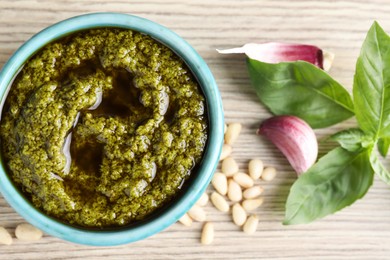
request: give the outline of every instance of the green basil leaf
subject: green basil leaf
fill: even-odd
[[[344,130],[332,135],[330,139],[338,142],[341,146],[342,147],[347,150],[353,152],[357,151],[363,148],[363,144],[361,144],[365,141],[366,137],[364,133],[361,129],[355,128],[350,129]]]
[[[381,180],[387,184],[390,185],[390,174],[383,165],[380,161],[378,157],[375,152],[376,151],[371,151],[370,158],[371,165],[374,171]]]
[[[359,152],[350,152],[340,147],[331,151],[323,157],[305,173],[298,178],[291,188],[286,204],[286,214],[284,224],[299,224],[308,223],[333,213],[351,204],[365,195],[373,181],[373,171],[370,164],[369,149],[365,149]]]
[[[377,146],[378,144],[378,150],[383,157],[386,157],[387,154],[389,149],[390,143],[390,138],[388,137],[383,137],[385,138],[380,138],[378,141]]]
[[[356,109],[355,111],[357,119],[361,129],[366,133],[373,135],[376,139],[380,137],[390,136],[390,102],[387,101],[390,99],[390,38],[375,21],[367,35],[362,47],[361,52],[356,64],[356,70],[354,78],[353,95]]]
[[[309,63],[301,61],[293,62],[284,62],[276,64],[270,64],[251,59],[248,59],[248,68],[252,83],[260,100],[273,114],[280,115],[286,114],[298,116],[304,120],[313,128],[320,128],[329,126],[342,121],[354,115],[353,108],[353,102],[348,92],[337,82],[333,79],[324,71]]]

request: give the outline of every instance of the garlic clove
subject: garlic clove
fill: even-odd
[[[216,50],[222,54],[245,53],[249,58],[260,61],[268,63],[274,63],[294,61],[302,60],[313,64],[318,67],[327,71],[330,69],[332,63],[334,58],[334,54],[324,51],[316,46],[311,45],[299,44],[282,43],[274,42],[270,42],[261,44],[249,43],[241,47],[223,50]]]
[[[297,172],[298,176],[302,173],[306,172],[316,161],[318,153],[318,143],[314,132],[310,126],[306,122],[299,118],[294,116],[282,115],[284,116],[278,116],[272,117],[262,122],[257,132],[258,135],[262,135],[268,138],[285,156],[291,165],[293,169]]]

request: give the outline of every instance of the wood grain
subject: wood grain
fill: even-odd
[[[270,115],[259,102],[249,81],[244,58],[240,56],[220,56],[214,49],[238,46],[248,42],[282,41],[315,44],[335,53],[336,59],[331,74],[347,88],[351,89],[355,61],[365,35],[373,20],[378,20],[386,31],[390,33],[390,6],[386,0],[324,1],[298,0],[294,1],[238,0],[213,1],[205,0],[102,1],[96,0],[75,1],[71,0],[38,0],[32,1],[0,0],[0,68],[21,44],[46,26],[69,17],[85,13],[101,11],[123,12],[144,17],[169,27],[189,42],[204,58],[210,67],[220,88],[227,122],[242,122],[243,132],[234,147],[234,156],[245,171],[248,160],[254,157],[261,157],[267,164],[275,166],[279,171],[276,181],[263,184],[265,189],[265,204],[254,212],[260,219],[259,231],[251,236],[246,235],[232,223],[230,215],[216,211],[210,204],[206,207],[209,221],[214,222],[216,235],[214,243],[209,246],[201,246],[199,242],[202,223],[196,223],[190,228],[177,224],[145,240],[118,247],[91,247],[72,244],[46,235],[42,240],[34,243],[15,241],[12,246],[0,246],[0,259],[194,259],[388,259],[390,254],[390,189],[377,179],[365,198],[343,211],[312,224],[299,226],[281,226],[284,204],[289,188],[296,177],[287,162],[272,145],[254,134],[258,123]],[[24,221],[0,196],[0,224],[13,233],[17,224]],[[316,131],[318,137],[322,138],[340,129],[356,125],[353,119],[330,128]],[[326,151],[331,146],[323,145],[320,152]]]

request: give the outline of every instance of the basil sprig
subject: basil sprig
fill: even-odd
[[[275,114],[286,114],[295,115],[307,121],[313,128],[329,126],[347,119],[355,114],[359,128],[347,129],[335,134],[330,137],[341,145],[325,155],[305,173],[300,176],[292,186],[286,204],[286,212],[284,224],[297,224],[308,223],[333,213],[353,203],[364,196],[372,184],[374,173],[390,186],[390,174],[379,160],[375,147],[382,156],[386,157],[390,144],[390,38],[375,21],[367,34],[357,61],[353,87],[353,102],[347,91],[325,72],[310,64],[303,61],[273,64],[269,64],[251,59],[247,60],[252,83],[261,101]]]

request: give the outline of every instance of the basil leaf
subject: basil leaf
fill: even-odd
[[[341,146],[342,147],[347,150],[353,152],[357,151],[363,148],[362,142],[365,142],[366,137],[364,133],[361,129],[355,128],[350,129],[344,130],[332,135],[330,139],[338,142]]]
[[[378,141],[377,146],[378,144],[378,150],[383,157],[386,157],[387,154],[389,149],[390,143],[390,138],[388,137],[383,137],[385,138],[380,138]]]
[[[381,162],[380,162],[378,157],[374,151],[371,151],[370,158],[371,165],[374,171],[381,180],[387,184],[390,185],[390,174],[385,168]]]
[[[293,62],[284,62],[276,64],[265,63],[252,59],[248,59],[248,68],[252,83],[260,100],[273,114],[280,115],[286,114],[298,116],[304,120],[313,128],[320,128],[329,126],[342,121],[354,115],[353,108],[353,103],[349,94],[339,83],[334,80],[324,71],[309,63],[301,61]]]
[[[379,137],[390,136],[390,102],[386,102],[390,99],[390,38],[375,21],[367,35],[362,47],[361,52],[356,64],[356,70],[354,78],[353,94],[356,110],[356,117],[360,126],[363,131],[376,137],[375,140]]]
[[[286,214],[284,224],[299,224],[308,223],[333,213],[351,204],[365,195],[373,181],[373,171],[370,164],[369,150],[365,149],[359,152],[350,152],[340,147],[331,151],[323,157],[294,183],[290,191],[286,204]]]

